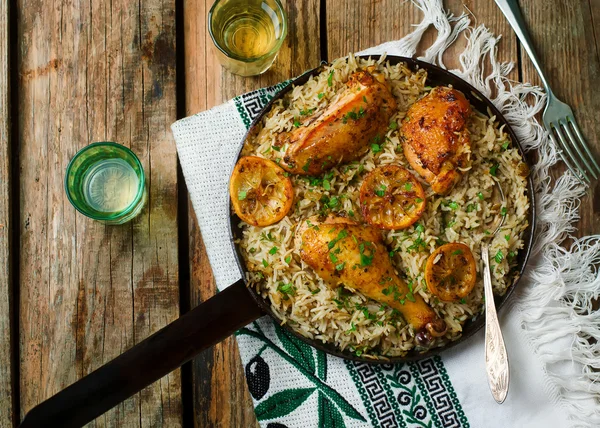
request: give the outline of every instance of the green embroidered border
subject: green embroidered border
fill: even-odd
[[[380,366],[376,366],[374,370],[378,379],[379,379],[385,390],[388,398],[393,407],[395,416],[401,427],[406,428],[407,425],[400,411],[400,407],[391,387],[385,377]]]
[[[435,356],[434,359],[435,364],[439,371],[445,386],[449,393],[460,420],[464,428],[470,428],[470,425],[466,416],[458,399],[455,391],[453,387],[442,360],[441,356]]]
[[[354,367],[352,361],[348,360],[344,360],[346,366],[349,372],[354,383],[358,390],[364,406],[368,413],[369,417],[371,421],[372,427],[378,427],[378,421],[377,416],[374,410],[367,394],[364,387],[363,387],[358,374]]]
[[[417,365],[419,363],[413,363],[408,366],[410,366],[410,370],[421,393],[426,403],[427,408],[431,416],[431,419],[437,428],[443,428],[440,420],[436,410],[433,404],[428,390],[427,390],[419,372]]]

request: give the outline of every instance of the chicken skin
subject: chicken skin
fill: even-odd
[[[410,107],[401,128],[404,153],[412,168],[423,177],[431,186],[434,192],[442,195],[448,193],[452,188],[462,177],[461,169],[469,168],[470,162],[470,137],[466,124],[471,112],[471,107],[468,101],[461,92],[447,87],[437,87]]]
[[[364,154],[372,139],[378,135],[383,135],[397,107],[396,102],[387,85],[383,76],[365,71],[358,71],[351,75],[346,85],[324,111],[306,119],[299,127],[290,132],[283,133],[278,136],[278,147],[289,143],[280,165],[289,172],[302,175],[319,175],[337,165],[354,160]]]
[[[420,295],[412,293],[405,282],[396,273],[379,231],[371,226],[359,225],[342,217],[331,217],[320,223],[317,218],[304,221],[296,231],[296,244],[300,249],[300,257],[327,283],[333,287],[344,285],[355,290],[372,299],[399,311],[416,332],[424,331],[433,336],[442,336],[446,329],[445,322],[437,316],[433,309],[427,305]]]

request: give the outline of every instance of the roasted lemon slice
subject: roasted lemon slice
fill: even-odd
[[[366,176],[360,189],[360,204],[363,215],[368,223],[378,228],[395,230],[409,227],[419,219],[425,208],[425,194],[423,188],[417,180],[407,169],[393,165],[387,165],[375,169]]]
[[[472,290],[476,281],[476,264],[473,256],[468,246],[461,243],[449,243],[437,248],[427,261],[425,272],[425,277],[427,285],[431,293],[437,296],[442,300],[447,302],[456,301],[466,297]]]
[[[256,226],[268,226],[281,220],[289,211],[292,205],[294,192],[291,180],[285,176],[285,171],[272,161],[263,158],[252,156],[241,157],[237,163],[231,177],[229,187],[230,197],[235,211],[239,218],[249,224]]]

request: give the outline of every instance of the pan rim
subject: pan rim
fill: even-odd
[[[404,356],[369,358],[358,356],[348,350],[342,350],[333,344],[308,338],[298,333],[287,324],[281,325],[281,321],[272,310],[268,301],[259,295],[254,288],[248,285],[245,265],[239,247],[235,242],[240,220],[233,211],[227,194],[228,229],[230,242],[236,256],[236,262],[245,284],[256,304],[282,328],[307,344],[330,355],[353,361],[372,364],[391,364],[415,361],[435,356],[464,342],[482,329],[485,324],[485,314],[479,314],[473,319],[466,322],[463,326],[463,333],[459,338],[444,345],[421,352],[411,350]],[[416,59],[402,56],[386,55],[384,59],[392,64],[403,62],[412,70],[424,69],[428,72],[427,81],[430,81],[430,72],[435,77],[431,80],[436,81],[435,76],[442,76],[445,81],[437,84],[452,85],[462,91],[472,104],[481,105],[485,104],[486,109],[476,109],[487,114],[487,108],[495,115],[498,122],[503,125],[530,171],[531,164],[521,143],[508,121],[501,112],[488,98],[472,85],[449,71],[438,66]],[[498,312],[504,308],[520,282],[528,263],[534,240],[536,225],[536,207],[534,186],[531,174],[528,175],[526,189],[529,200],[528,225],[523,234],[524,247],[520,251],[518,257],[519,264],[512,283],[503,296],[494,296]],[[327,63],[323,63],[317,67],[307,71],[287,84],[272,98],[252,121],[242,140],[232,168],[239,159],[245,142],[256,130],[257,126],[275,102],[281,98],[295,86],[302,85],[312,76],[319,74]],[[357,55],[363,59],[380,59],[383,55]]]

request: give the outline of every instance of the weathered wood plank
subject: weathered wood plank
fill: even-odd
[[[213,2],[209,0],[184,0],[186,94],[186,108],[189,115],[212,107],[242,93],[280,82],[319,64],[320,57],[319,34],[319,0],[286,1],[286,8],[289,25],[288,36],[273,67],[262,76],[251,78],[235,76],[222,69],[212,48],[212,42],[207,30],[206,16]],[[200,427],[217,426],[230,426],[243,427],[258,426],[244,376],[244,372],[234,340],[230,338],[194,360],[194,406],[195,424]],[[190,208],[191,301],[193,306],[211,297],[216,291],[209,264],[193,212]]]
[[[0,0],[0,427],[6,427],[11,426],[13,418],[13,407],[12,384],[13,369],[11,355],[11,344],[12,290],[12,278],[10,253],[12,225],[10,215],[11,209],[10,196],[11,192],[10,167],[11,152],[10,147],[10,114],[9,71],[9,9],[8,0]]]
[[[20,290],[21,416],[33,406],[119,354],[179,315],[176,207],[176,154],[169,127],[176,117],[175,96],[175,2],[154,0],[139,3],[120,0],[107,3],[59,2],[50,7],[40,0],[19,0],[17,4],[19,24],[19,125],[21,219]],[[67,163],[77,150],[92,142],[106,140],[119,142],[131,148],[140,157],[147,176],[148,196],[147,208],[131,223],[121,226],[106,226],[83,217],[70,206],[63,189],[63,178]],[[181,424],[181,399],[180,376],[177,370],[96,420],[96,426],[177,426]]]
[[[598,29],[600,25],[600,2],[595,0],[576,2],[565,0],[552,0],[541,2],[530,0],[522,0],[520,4],[537,52],[553,90],[557,97],[571,106],[578,122],[596,159],[600,163],[600,123],[597,117],[600,106],[600,99],[597,95],[597,89],[600,85],[600,44]],[[588,190],[587,195],[581,202],[580,209],[581,218],[577,225],[577,237],[600,232],[600,182],[596,181]],[[541,84],[539,77],[526,53],[522,51],[522,70],[523,80],[537,84]],[[554,169],[554,176],[558,177],[566,170],[562,164]]]
[[[333,59],[374,46],[387,41],[399,39],[414,30],[413,25],[420,22],[423,18],[422,12],[410,2],[399,3],[393,0],[384,0],[376,2],[358,2],[350,0],[340,0],[327,5],[327,37],[329,58]],[[493,1],[479,2],[472,0],[446,0],[445,8],[458,16],[464,12],[470,15],[471,25],[483,23],[493,32],[503,36],[498,51],[498,58],[503,61],[514,61],[515,68],[511,77],[517,79],[517,55],[516,38],[502,14]],[[445,66],[450,69],[459,67],[459,55],[467,44],[464,34],[447,50],[443,57]],[[438,34],[432,26],[424,35],[417,51],[417,56],[422,55]]]

